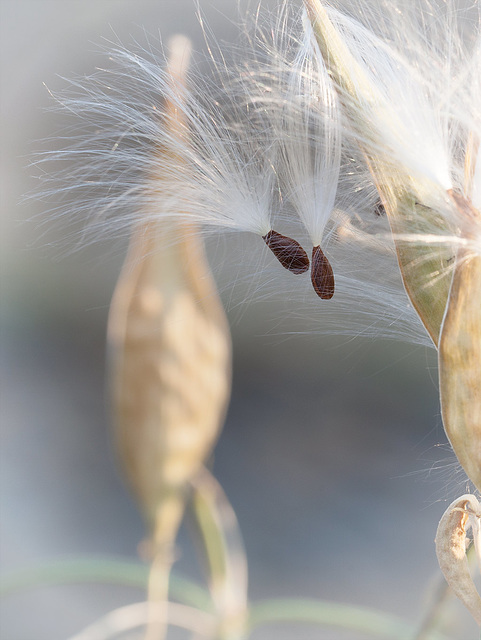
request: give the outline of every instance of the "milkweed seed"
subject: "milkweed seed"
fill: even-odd
[[[319,246],[313,248],[312,256],[311,275],[311,279],[313,287],[317,295],[322,299],[327,300],[333,297],[335,289],[334,276],[332,267],[328,259]]]
[[[386,214],[386,210],[381,200],[379,199],[376,204],[374,210],[375,215],[379,217],[384,217]]]
[[[309,268],[309,259],[307,254],[300,244],[295,240],[287,236],[282,235],[275,231],[271,230],[262,238],[266,244],[276,257],[284,268],[295,274],[300,274],[306,272]]]

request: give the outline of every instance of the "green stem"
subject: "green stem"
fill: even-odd
[[[441,626],[443,615],[445,613],[446,605],[452,600],[453,595],[442,573],[438,579],[432,604],[426,612],[419,628],[414,635],[412,640],[426,640],[435,630]]]
[[[220,623],[217,638],[221,640],[239,640],[243,638],[248,605],[247,596],[247,562],[239,526],[233,509],[219,484],[208,470],[203,469],[192,482],[192,505],[198,531],[197,539],[201,541],[203,554],[207,564],[211,597],[218,614]]]
[[[407,640],[413,636],[413,627],[409,624],[390,615],[364,608],[335,603],[305,599],[278,599],[263,601],[251,607],[249,623],[249,632],[262,625],[286,622],[295,622],[325,626],[367,634],[387,640]],[[426,640],[447,640],[447,637],[436,632],[431,632]]]
[[[56,560],[31,568],[17,571],[3,577],[0,583],[0,597],[5,598],[29,589],[62,584],[85,583],[101,583],[112,584],[142,589],[146,588],[149,571],[147,567],[137,563],[118,559],[102,557],[88,557],[88,558]],[[196,584],[184,578],[177,576],[172,576],[170,592],[173,598],[191,606],[206,611],[212,611],[211,601],[206,591]]]

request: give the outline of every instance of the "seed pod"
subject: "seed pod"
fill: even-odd
[[[112,302],[109,323],[109,340],[112,352],[112,388],[116,418],[116,440],[125,470],[151,526],[158,519],[160,504],[170,496],[177,495],[200,467],[209,453],[220,429],[229,392],[230,374],[230,342],[227,324],[205,258],[200,237],[186,226],[163,224],[161,229],[153,225],[144,225],[137,229],[131,242],[131,248]],[[180,242],[177,236],[181,230],[184,234]]]
[[[468,609],[475,619],[477,623],[481,625],[481,598],[477,591],[469,571],[466,555],[466,529],[470,515],[479,521],[481,514],[481,506],[474,496],[467,494],[457,499],[450,505],[441,518],[436,535],[436,552],[441,570],[452,590]]]
[[[297,241],[287,236],[285,236],[271,229],[263,238],[266,244],[280,262],[282,266],[294,274],[299,274],[303,273],[309,269],[309,259],[306,252]]]
[[[468,476],[479,490],[481,490],[481,256],[460,249],[457,259],[446,312],[441,332],[439,347],[439,368],[441,404],[444,427],[456,455]]]
[[[170,552],[183,513],[186,487],[211,451],[222,425],[230,389],[230,338],[228,326],[204,252],[202,239],[194,226],[171,221],[141,223],[133,232],[128,254],[111,303],[108,332],[111,361],[111,390],[115,423],[115,440],[125,474],[137,497],[156,546]],[[185,39],[177,39],[173,45],[169,68],[174,82],[182,82],[189,54]],[[166,104],[170,125],[175,135],[177,113],[174,106]],[[159,206],[162,206],[162,175],[150,177],[158,182]]]
[[[393,165],[392,153],[385,141],[386,133],[398,136],[400,130],[397,112],[386,105],[382,90],[371,79],[358,59],[351,52],[340,31],[331,20],[329,12],[321,0],[303,0],[325,63],[331,77],[339,89],[339,95],[347,120],[358,138],[370,172],[378,190],[392,230],[399,265],[406,292],[433,342],[437,346],[449,290],[449,278],[433,279],[432,274],[443,273],[445,261],[449,257],[450,247],[427,245],[397,241],[405,234],[416,233],[420,238],[423,233],[449,234],[450,230],[445,221],[434,211],[424,210],[422,216],[418,216],[416,191],[424,192],[424,184],[413,183],[413,179],[406,168],[400,164]]]

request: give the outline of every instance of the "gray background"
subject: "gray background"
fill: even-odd
[[[215,453],[214,470],[237,512],[249,557],[251,597],[302,596],[317,597],[378,608],[413,621],[419,620],[437,571],[433,543],[436,526],[448,500],[465,491],[464,479],[445,440],[439,413],[434,352],[424,347],[299,333],[295,321],[280,321],[288,304],[278,300],[241,305],[243,294],[229,288],[231,273],[219,274],[233,329],[235,371],[232,400],[225,428]],[[134,559],[144,531],[139,515],[119,476],[112,451],[104,391],[105,325],[109,301],[123,257],[124,244],[105,242],[60,259],[55,224],[42,229],[29,220],[43,209],[39,202],[18,203],[34,185],[27,165],[36,140],[58,134],[57,116],[42,109],[52,103],[43,83],[56,90],[65,86],[60,77],[91,72],[98,60],[97,45],[114,34],[127,43],[130,34],[142,42],[142,25],[153,35],[159,30],[164,38],[178,30],[191,36],[199,49],[204,47],[191,0],[122,1],[92,0],[1,0],[1,42],[2,346],[1,550],[3,571],[29,567],[42,560],[84,554],[112,554]],[[7,640],[61,640],[115,606],[142,599],[141,592],[95,586],[40,589],[6,600],[1,607],[1,637]],[[207,20],[219,39],[236,38],[234,1],[202,2]],[[266,629],[255,638],[342,638],[340,634],[301,629]],[[476,631],[467,614],[455,603],[453,638],[475,638]],[[186,531],[180,537],[182,572],[199,576]]]

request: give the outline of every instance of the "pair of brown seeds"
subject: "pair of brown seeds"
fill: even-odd
[[[266,244],[282,265],[284,267],[294,274],[300,274],[306,272],[309,268],[310,262],[307,253],[297,241],[287,236],[282,235],[275,231],[271,230],[263,237]],[[327,300],[333,298],[335,287],[333,269],[328,259],[323,252],[320,246],[313,247],[311,263],[311,281],[316,294],[322,299]]]

